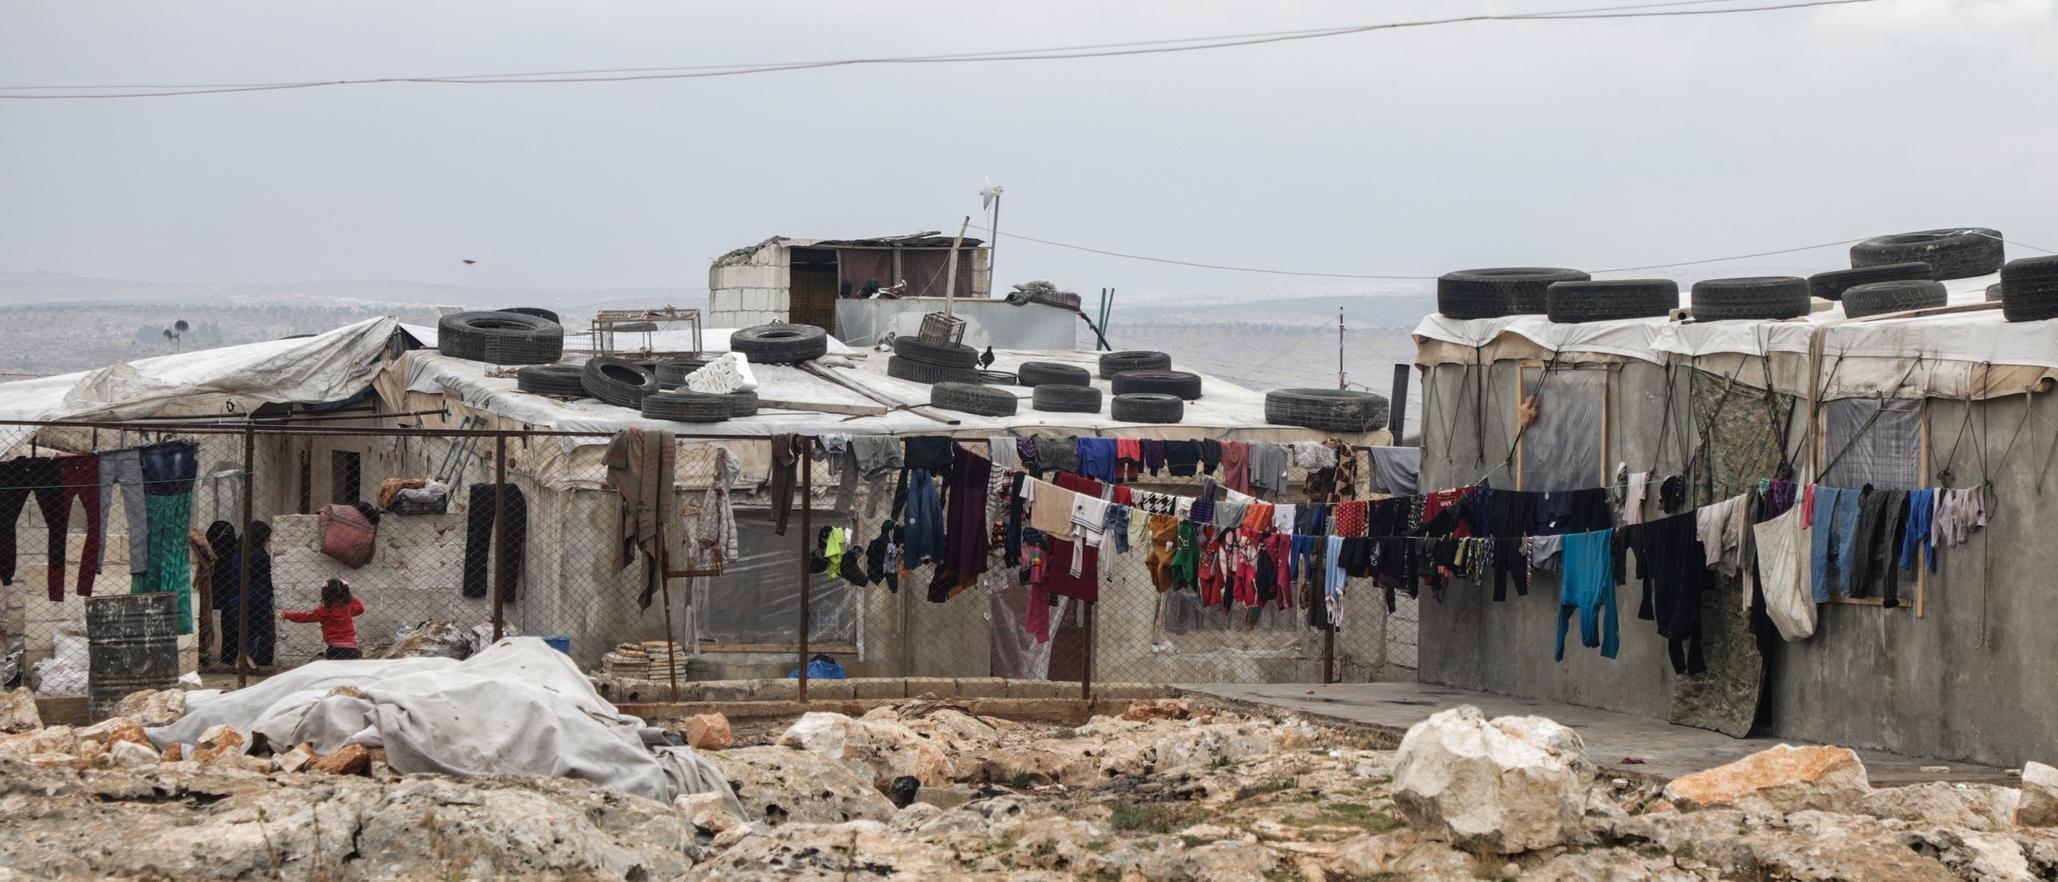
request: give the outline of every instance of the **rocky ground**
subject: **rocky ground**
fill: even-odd
[[[2022,788],[1937,784],[1873,790],[1855,756],[1834,747],[1776,751],[1674,782],[1640,782],[1599,775],[1572,732],[1540,718],[1483,719],[1468,708],[1439,714],[1390,751],[1371,733],[1168,701],[1147,702],[1074,728],[977,717],[947,703],[911,701],[856,717],[816,713],[772,727],[705,719],[676,727],[703,745],[729,776],[750,817],[731,816],[713,795],[683,797],[672,806],[565,779],[396,776],[375,755],[246,757],[219,732],[216,748],[168,759],[133,741],[137,721],[172,709],[136,705],[133,716],[89,729],[39,728],[0,740],[0,881],[37,878],[462,879],[508,877],[651,880],[857,879],[1164,880],[1776,880],[2005,880],[2058,878],[2058,817],[2057,772],[2031,764]]]

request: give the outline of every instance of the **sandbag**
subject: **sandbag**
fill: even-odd
[[[318,515],[318,536],[322,552],[349,568],[360,568],[372,560],[376,546],[376,527],[361,509],[353,505],[332,504],[323,506]]]

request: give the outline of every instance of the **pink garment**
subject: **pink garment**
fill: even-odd
[[[1801,494],[1801,507],[1802,511],[1801,520],[1802,529],[1812,528],[1812,514],[1814,505],[1815,485],[1810,484],[1803,486]]]
[[[1040,643],[1048,643],[1050,639],[1050,612],[1049,595],[1044,579],[1047,562],[1046,552],[1041,547],[1025,546],[1022,552],[1023,566],[1028,575],[1028,597],[1024,617],[1024,628]]]
[[[1223,477],[1223,484],[1231,489],[1247,494],[1251,493],[1249,474],[1249,444],[1238,441],[1222,441],[1221,446],[1220,470]]]

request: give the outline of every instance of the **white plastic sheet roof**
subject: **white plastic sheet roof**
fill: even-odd
[[[344,400],[364,390],[381,371],[381,356],[398,326],[391,316],[365,320],[310,337],[286,339],[159,356],[92,370],[0,384],[0,420],[130,419],[168,413],[221,414],[224,402],[234,402],[241,410],[268,403],[320,403]],[[10,449],[28,439],[33,429],[21,426],[0,426],[0,449]]]
[[[1593,352],[1664,363],[1673,355],[1693,357],[1730,354],[1755,355],[1778,353],[1807,354],[1813,334],[1822,330],[1824,354],[1844,357],[1909,358],[1970,364],[2019,365],[2058,370],[2058,321],[2006,322],[1998,309],[1904,319],[1847,320],[1840,303],[1798,319],[1773,321],[1674,322],[1659,318],[1573,324],[1552,323],[1543,317],[1531,315],[1464,321],[1432,313],[1413,332],[1418,341],[1441,341],[1465,347],[1487,346],[1505,334],[1520,337],[1549,352]],[[1945,281],[1951,305],[1984,303],[1986,287],[1998,280],[1997,275]]]
[[[956,423],[940,422],[903,409],[865,416],[807,410],[782,410],[767,403],[756,416],[708,424],[687,424],[644,419],[634,411],[589,399],[570,401],[517,391],[514,371],[422,350],[405,353],[379,387],[392,407],[399,392],[448,396],[471,408],[540,428],[608,433],[627,428],[654,428],[677,432],[752,437],[783,433],[816,434],[828,433],[914,435],[1004,433],[1038,428],[1139,437],[1185,438],[1228,437],[1263,440],[1300,440],[1331,435],[1306,429],[1266,426],[1263,414],[1264,394],[1203,374],[1203,397],[1187,403],[1184,418],[1179,424],[1149,425],[1117,421],[1107,415],[1108,380],[1092,381],[1105,394],[1100,414],[1042,412],[1031,409],[1028,388],[996,385],[1022,399],[1015,417],[986,417],[928,408],[930,387],[885,375],[887,354],[870,350],[816,362],[843,379],[897,404],[921,406]],[[761,401],[797,403],[824,409],[875,409],[889,406],[791,365],[754,365]],[[1010,371],[1026,360],[1073,364],[1097,373],[1098,353],[1074,351],[995,351],[994,370]]]

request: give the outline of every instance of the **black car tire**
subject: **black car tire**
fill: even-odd
[[[1166,353],[1154,351],[1117,351],[1102,354],[1099,359],[1098,368],[1099,377],[1105,379],[1119,373],[1142,370],[1168,370],[1171,366],[1171,357]]]
[[[1552,283],[1589,280],[1589,273],[1573,269],[1540,267],[1508,267],[1463,270],[1447,273],[1439,278],[1437,288],[1438,312],[1449,317],[1463,319],[1489,318],[1521,314],[1543,314],[1547,312],[1547,290]]]
[[[708,360],[696,359],[676,359],[658,363],[652,371],[662,389],[671,389],[684,385],[687,376],[708,364]]]
[[[1893,281],[1927,281],[1936,279],[1935,269],[1920,261],[1888,264],[1822,272],[1808,277],[1812,296],[1833,301],[1840,300],[1846,290],[1857,285]]]
[[[503,312],[526,315],[542,318],[554,323],[562,325],[562,321],[558,313],[548,309],[532,307],[514,307],[498,310]]]
[[[798,364],[827,355],[827,333],[822,328],[806,324],[776,323],[740,329],[731,333],[730,350],[743,354],[751,364]]]
[[[1116,394],[1139,393],[1158,393],[1175,395],[1185,400],[1194,400],[1202,397],[1202,378],[1196,374],[1181,371],[1159,370],[1139,370],[1115,374],[1111,380],[1112,391]]]
[[[517,390],[534,394],[579,398],[587,397],[582,382],[582,368],[571,365],[550,364],[525,366],[517,369]]]
[[[1023,363],[1018,366],[1016,373],[1018,385],[1033,387],[1047,384],[1090,385],[1092,380],[1092,373],[1085,368],[1061,363],[1032,361]]]
[[[2058,255],[2013,260],[2001,270],[2001,299],[2004,318],[2008,321],[2031,321],[2058,318]]]
[[[719,395],[731,404],[730,417],[744,417],[753,416],[758,412],[760,405],[760,399],[755,391],[737,391]]]
[[[1811,308],[1810,286],[1806,279],[1788,276],[1711,279],[1695,283],[1691,290],[1692,314],[1696,322],[1731,320],[1783,320],[1807,315]]]
[[[1994,273],[2006,262],[2003,236],[1996,230],[1985,228],[1947,228],[1873,237],[1853,245],[1849,251],[1853,268],[1917,261],[1929,264],[1935,271],[1934,279],[1941,280],[1974,277]]]
[[[652,393],[641,400],[640,414],[646,418],[698,423],[719,422],[730,418],[736,408],[728,396],[684,391]]]
[[[1666,279],[1633,279],[1629,280],[1599,280],[1553,283],[1547,292],[1547,318],[1554,323],[1577,323],[1665,317],[1680,304],[1677,282]]]
[[[1177,423],[1183,419],[1184,400],[1175,395],[1159,393],[1126,393],[1114,395],[1110,406],[1111,416],[1118,421],[1156,424]]]
[[[941,382],[932,385],[930,404],[937,408],[984,416],[1012,416],[1018,412],[1019,401],[1011,392],[975,383]]]
[[[886,370],[887,376],[918,383],[929,384],[948,382],[976,384],[980,381],[977,369],[944,367],[896,356],[887,358]]]
[[[1032,407],[1037,411],[1060,412],[1096,413],[1101,410],[1102,394],[1100,389],[1090,386],[1055,384],[1045,384],[1034,387],[1032,394]]]
[[[1387,397],[1375,393],[1347,390],[1302,388],[1275,390],[1266,394],[1264,410],[1267,423],[1342,432],[1364,432],[1384,428],[1387,423],[1389,405]]]
[[[438,323],[438,348],[443,354],[458,358],[498,365],[550,364],[562,359],[564,330],[556,322],[525,314],[497,311],[458,312],[442,317]]]
[[[655,377],[639,364],[613,356],[596,356],[586,361],[581,374],[582,386],[589,395],[608,404],[634,409],[640,407],[644,398],[659,391]]]
[[[1852,287],[1843,292],[1842,304],[1845,316],[1853,318],[1944,306],[1948,300],[1947,288],[1938,281],[1888,281],[1870,283]]]
[[[899,336],[893,340],[894,356],[942,367],[974,369],[978,364],[979,352],[968,345],[953,343],[934,343],[910,336]]]

